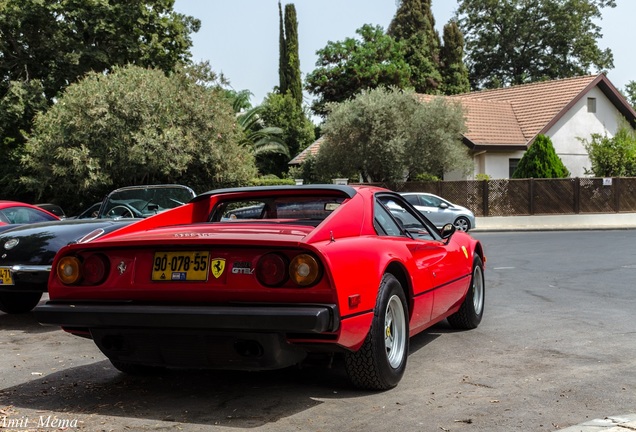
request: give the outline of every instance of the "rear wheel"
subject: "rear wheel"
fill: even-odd
[[[458,312],[448,317],[448,321],[452,327],[459,329],[475,329],[480,323],[483,316],[485,296],[485,288],[482,259],[476,255],[474,259],[471,283],[465,298]]]
[[[355,352],[350,352],[345,355],[345,364],[347,372],[354,386],[359,388],[375,390],[385,390],[395,387],[401,379],[404,373],[407,361],[409,342],[408,312],[404,292],[398,280],[392,274],[387,274],[383,277],[379,290],[375,310],[370,330],[361,348]]]
[[[10,314],[26,313],[32,310],[39,302],[42,296],[42,292],[0,292],[0,311]]]

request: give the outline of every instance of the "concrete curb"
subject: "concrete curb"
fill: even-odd
[[[493,217],[476,217],[476,227],[471,231],[540,231],[563,230],[589,230],[628,229],[636,229],[636,213],[613,213],[609,214],[588,214],[554,215],[515,216]]]
[[[606,417],[602,419],[596,419],[579,424],[580,425],[573,426],[557,430],[560,432],[625,432],[636,431],[636,414],[627,414],[625,415]]]

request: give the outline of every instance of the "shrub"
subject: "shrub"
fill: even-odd
[[[549,137],[542,135],[538,135],[537,137],[523,156],[513,174],[512,178],[566,178],[571,175],[557,154]]]

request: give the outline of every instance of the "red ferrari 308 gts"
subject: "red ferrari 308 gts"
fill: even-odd
[[[395,387],[405,372],[410,337],[444,319],[457,329],[477,328],[483,316],[485,295],[484,274],[485,255],[481,243],[449,224],[439,231],[397,193],[372,186],[306,185],[220,189],[200,195],[187,204],[127,226],[93,241],[66,246],[57,253],[49,281],[50,301],[34,309],[41,323],[59,325],[72,334],[91,338],[117,369],[131,374],[164,368],[200,368],[253,370],[283,368],[301,363],[310,353],[343,353],[348,375],[355,387],[380,390]]]

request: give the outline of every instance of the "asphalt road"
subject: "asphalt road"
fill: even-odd
[[[405,377],[395,390],[375,393],[354,390],[348,384],[341,361],[272,372],[247,373],[243,372],[174,373],[160,377],[129,377],[117,372],[89,340],[73,337],[54,328],[38,326],[32,315],[11,316],[0,314],[0,430],[42,430],[123,431],[453,431],[553,431],[591,419],[634,411],[636,405],[635,334],[636,230],[592,231],[497,233],[478,232],[475,236],[483,241],[487,253],[485,318],[480,327],[471,331],[453,331],[444,322],[413,339]]]

